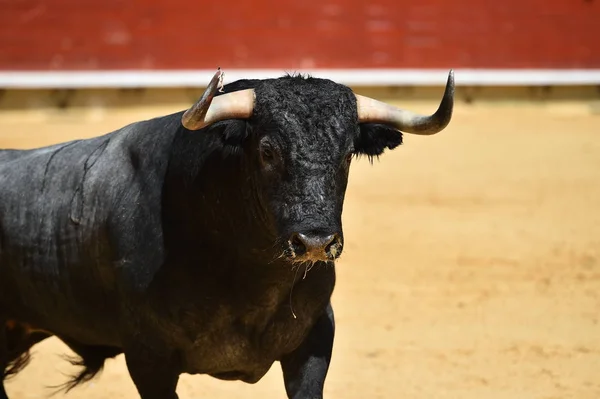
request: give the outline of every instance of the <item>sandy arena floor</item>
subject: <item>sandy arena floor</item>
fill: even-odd
[[[383,398],[456,399],[591,399],[600,397],[600,117],[581,106],[488,105],[474,106],[457,105],[454,120],[446,131],[434,137],[405,136],[405,145],[381,158],[373,167],[364,159],[353,163],[344,214],[346,249],[338,267],[338,284],[333,298],[337,319],[335,354],[326,385],[326,397],[333,399]],[[0,115],[0,147],[26,147],[103,133],[133,121],[173,111],[169,107],[92,114],[87,117],[23,115],[13,110]],[[45,387],[63,382],[63,374],[74,371],[60,356],[66,348],[54,339],[35,346],[33,363],[6,386],[11,399],[41,399],[53,392]],[[279,365],[275,364],[267,376],[255,385],[220,381],[201,376],[183,376],[178,389],[181,399],[210,398],[285,398]],[[71,399],[138,398],[121,357],[109,363],[99,379],[68,394]],[[426,104],[421,109],[428,112],[436,104]]]

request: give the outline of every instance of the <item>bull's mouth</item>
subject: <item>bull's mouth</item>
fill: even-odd
[[[337,234],[325,235],[311,235],[300,233],[294,233],[288,241],[285,251],[285,256],[294,263],[301,263],[332,262],[339,258],[342,252],[343,246],[341,237]]]

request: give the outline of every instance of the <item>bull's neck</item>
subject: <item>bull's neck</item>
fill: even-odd
[[[225,153],[219,142],[212,137],[198,137],[193,151],[189,151],[189,143],[184,143],[188,149],[182,153],[182,145],[176,139],[165,181],[163,200],[163,218],[166,244],[172,250],[202,254],[210,253],[212,257],[218,254],[229,258],[246,257],[250,254],[263,254],[264,258],[272,257],[274,238],[267,228],[266,215],[257,198],[253,175],[242,154],[233,155]]]

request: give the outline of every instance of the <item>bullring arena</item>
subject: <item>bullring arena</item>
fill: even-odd
[[[130,123],[189,108],[220,65],[225,72],[225,84],[240,78],[277,77],[286,72],[319,72],[368,96],[425,114],[437,108],[449,68],[455,69],[457,90],[454,116],[447,129],[434,136],[404,135],[404,144],[370,164],[367,158],[353,160],[343,215],[345,250],[337,265],[337,284],[332,299],[337,323],[333,357],[325,385],[324,399],[600,399],[600,39],[600,1],[534,0],[481,1],[477,0],[302,0],[238,0],[227,2],[176,0],[130,1],[21,0],[0,3],[0,148],[29,148],[100,135]],[[65,395],[49,387],[62,384],[78,370],[63,358],[71,352],[54,337],[34,347],[32,363],[5,384],[9,399],[139,399],[122,355],[108,362],[99,377]],[[207,376],[182,375],[178,387],[180,399],[286,399],[280,364],[275,363],[266,376],[254,385],[216,380]]]
[[[325,392],[329,399],[381,398],[590,399],[600,397],[600,119],[596,91],[583,100],[555,99],[486,100],[467,103],[463,94],[457,97],[454,118],[447,129],[434,137],[405,136],[404,145],[370,165],[367,159],[354,160],[344,212],[345,252],[337,266],[338,282],[333,298],[337,321],[336,343]],[[56,99],[47,92],[36,94],[7,91],[3,97],[0,118],[0,148],[25,148],[102,134],[136,120],[158,116],[188,107],[192,97],[173,90],[142,92],[134,91],[113,92],[103,107],[78,92],[65,109],[56,107]],[[43,399],[75,369],[60,357],[69,350],[60,342],[51,338],[33,349],[33,362],[6,386],[11,399]],[[220,381],[204,376],[182,376],[178,390],[181,398],[285,398],[279,364],[275,364],[265,378],[255,385]],[[73,399],[137,398],[121,355],[108,363],[100,377],[66,396]],[[379,91],[371,95],[424,113],[436,108],[439,89],[431,89],[431,100],[407,101],[401,93]]]

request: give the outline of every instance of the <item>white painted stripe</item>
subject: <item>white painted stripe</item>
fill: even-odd
[[[216,70],[173,70],[159,71],[137,70],[117,71],[0,71],[0,88],[34,89],[53,88],[122,88],[145,87],[149,88],[172,87],[205,87]],[[225,82],[231,82],[241,78],[256,79],[278,77],[287,72],[295,72],[308,73],[316,77],[328,78],[340,83],[352,86],[401,86],[405,85],[424,86],[436,86],[445,84],[448,70],[406,69],[311,69],[304,70],[266,69],[225,69]],[[600,69],[497,69],[456,69],[455,74],[456,86],[488,86],[575,85],[600,85]]]

